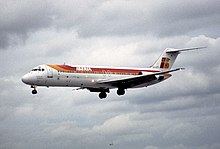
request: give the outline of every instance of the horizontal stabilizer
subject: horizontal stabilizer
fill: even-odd
[[[194,50],[208,48],[206,47],[193,47],[195,48],[191,48],[179,49],[167,49],[166,53],[174,53],[178,52],[187,51]]]

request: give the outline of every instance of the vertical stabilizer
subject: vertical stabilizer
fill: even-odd
[[[174,50],[170,48],[166,48],[157,60],[151,67],[154,68],[165,70],[170,70],[174,63],[177,57],[180,52],[179,51],[173,52],[168,52],[166,51],[172,50]]]
[[[180,55],[180,52],[194,50],[206,48],[207,47],[196,47],[194,48],[190,48],[180,49],[166,48],[161,55],[157,60],[151,67],[151,68],[155,68],[160,69],[166,71],[166,70],[170,70],[174,63],[179,53]]]

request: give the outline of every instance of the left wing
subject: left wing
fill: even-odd
[[[133,87],[149,82],[157,79],[156,75],[160,75],[176,71],[184,69],[185,68],[179,68],[175,69],[161,72],[154,73],[146,75],[142,75],[128,78],[122,79],[111,80],[105,81],[107,80],[103,81],[99,81],[98,84],[104,84],[112,86],[119,88],[125,88],[125,89]]]

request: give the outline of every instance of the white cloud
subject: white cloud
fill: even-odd
[[[51,0],[44,2],[20,1],[16,2],[12,1],[1,2],[0,18],[1,22],[0,29],[0,60],[1,64],[0,89],[0,148],[90,148],[101,149],[110,147],[117,148],[164,149],[202,149],[208,148],[215,149],[219,148],[220,123],[219,118],[220,107],[219,96],[219,79],[218,75],[220,70],[219,59],[219,15],[218,1],[213,0],[209,1],[205,0],[193,2],[189,1],[179,2],[173,1],[165,2],[158,0],[154,2],[117,0],[109,1],[59,1],[55,3]],[[128,90],[125,96],[118,97],[113,89],[107,99],[100,102],[96,93],[91,93],[86,90],[74,91],[70,88],[38,88],[39,94],[33,97],[30,93],[31,89],[20,81],[22,75],[38,64],[47,63],[65,63],[72,64],[146,67],[152,64],[166,47],[182,48],[196,46],[207,46],[208,48],[203,50],[183,53],[178,57],[174,67],[186,67],[185,71],[173,73],[172,78],[160,84],[147,88]],[[111,142],[114,146],[108,146]]]

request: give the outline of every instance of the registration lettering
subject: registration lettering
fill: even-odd
[[[93,70],[89,67],[76,67],[76,71],[91,71]]]

